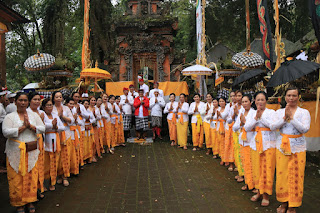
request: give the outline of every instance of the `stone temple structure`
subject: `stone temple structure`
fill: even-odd
[[[139,74],[147,73],[148,77],[148,80],[165,81],[178,81],[180,77],[180,71],[176,67],[183,62],[181,59],[175,57],[174,50],[174,39],[178,26],[178,19],[170,15],[170,9],[164,4],[163,0],[128,0],[127,5],[127,9],[125,13],[114,25],[114,29],[117,36],[116,45],[116,52],[115,63],[112,67],[120,72],[114,72],[120,75],[118,76],[113,76],[116,80],[123,81],[135,81]]]

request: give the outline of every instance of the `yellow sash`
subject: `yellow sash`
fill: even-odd
[[[197,132],[200,133],[201,126],[203,125],[202,119],[200,114],[196,114],[197,122],[196,124],[197,128]]]
[[[75,137],[74,141],[74,145],[77,150],[80,146],[80,143],[78,133],[76,130],[79,128],[76,126],[70,126],[70,131],[74,131],[74,139]]]
[[[170,112],[172,115],[172,120],[173,124],[176,124],[176,114],[172,112]]]
[[[293,154],[291,153],[290,140],[288,139],[293,138],[298,138],[303,136],[303,134],[295,135],[289,135],[281,133],[280,133],[282,137],[282,142],[280,148],[284,153],[285,155],[289,155]]]
[[[19,146],[20,152],[20,160],[18,172],[19,170],[21,174],[23,176],[25,176],[26,172],[27,172],[26,169],[26,143],[15,139],[9,139],[20,144]]]
[[[257,151],[258,149],[259,153],[262,153],[263,151],[263,144],[262,135],[262,131],[272,131],[268,128],[262,127],[256,127],[255,130],[257,133],[255,139],[255,140],[258,144],[257,147]]]
[[[182,125],[184,121],[183,116],[184,115],[188,114],[187,113],[179,112],[176,114],[180,115],[179,121]]]
[[[44,149],[43,142],[43,135],[41,134],[37,134],[38,142],[38,148],[41,153]]]
[[[219,123],[220,121],[219,130],[219,134],[224,134],[225,132],[224,124],[224,120],[222,119],[218,119]]]

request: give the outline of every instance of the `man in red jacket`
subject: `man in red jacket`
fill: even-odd
[[[148,98],[144,96],[144,91],[145,90],[141,89],[139,91],[139,96],[134,99],[134,103],[133,105],[135,109],[135,115],[136,125],[136,129],[138,132],[138,139],[145,139],[146,137],[146,136],[145,132],[148,127],[148,122],[149,110],[148,112],[149,104],[149,100]]]

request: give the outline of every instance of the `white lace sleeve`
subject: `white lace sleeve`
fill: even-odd
[[[303,109],[302,113],[301,114],[303,117],[298,118],[297,116],[294,116],[292,120],[291,119],[291,124],[301,133],[303,134],[308,132],[310,128],[311,119],[310,114],[308,110]]]
[[[13,120],[11,114],[7,114],[9,115],[5,116],[4,120],[2,124],[2,130],[4,137],[9,138],[14,138],[18,137],[19,133],[19,128],[13,126],[15,126],[14,123],[17,122]]]

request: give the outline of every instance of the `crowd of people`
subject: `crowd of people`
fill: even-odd
[[[194,151],[207,148],[206,154],[220,160],[220,165],[226,166],[229,171],[237,171],[236,181],[245,183],[241,190],[252,190],[254,194],[250,200],[256,202],[261,200],[261,206],[269,206],[269,197],[273,192],[274,177],[276,171],[276,196],[278,201],[282,203],[276,212],[295,212],[295,208],[301,206],[303,194],[304,171],[306,160],[306,141],[303,135],[309,130],[311,117],[308,111],[298,107],[299,93],[298,88],[289,88],[285,94],[286,106],[276,111],[266,108],[268,98],[266,92],[258,91],[253,97],[238,90],[230,92],[229,100],[222,97],[216,98],[211,94],[207,94],[205,102],[201,101],[201,97],[198,93],[193,96],[194,103],[188,104],[186,95],[182,93],[176,102],[176,94],[170,93],[169,103],[165,103],[163,91],[158,88],[159,84],[155,82],[154,89],[150,90],[144,82],[139,80],[140,88],[136,93],[133,85],[123,89],[123,95],[118,96],[103,94],[98,97],[81,95],[76,91],[69,97],[63,97],[60,91],[54,92],[51,97],[42,100],[37,92],[26,93],[20,92],[16,94],[15,99],[16,110],[3,116],[2,127],[3,136],[7,138],[5,150],[6,156],[6,164],[9,187],[9,193],[11,205],[17,207],[17,212],[25,212],[25,206],[31,212],[35,212],[34,202],[43,197],[46,190],[54,191],[57,183],[67,187],[69,183],[68,178],[72,175],[78,175],[85,165],[96,162],[103,157],[103,153],[114,153],[116,147],[124,146],[127,138],[136,136],[138,140],[146,140],[146,131],[149,127],[149,114],[151,118],[151,125],[154,139],[158,136],[161,140],[162,116],[166,113],[171,146],[175,146],[187,150],[189,120],[190,116],[192,142]],[[135,125],[136,135],[132,135],[131,129]],[[50,180],[47,188],[44,180]]]

